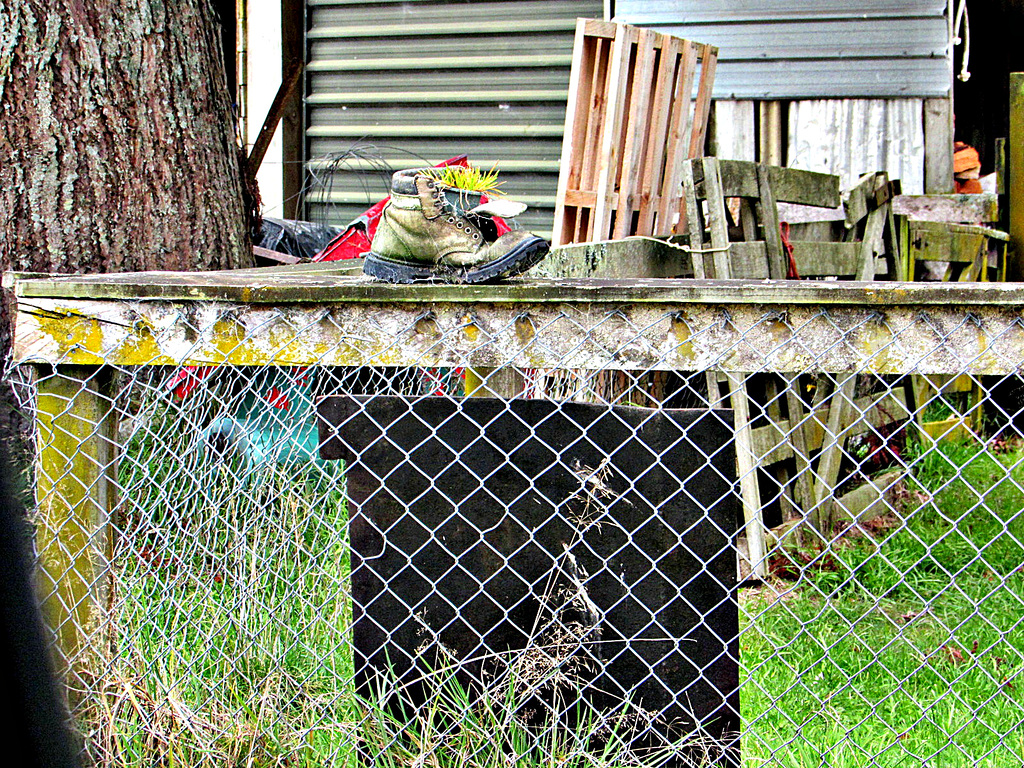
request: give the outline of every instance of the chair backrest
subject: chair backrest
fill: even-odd
[[[997,195],[979,194],[900,196],[894,202],[900,236],[900,245],[905,265],[904,278],[908,280],[971,281],[1003,280],[1005,276],[1005,244],[1009,238],[1008,234],[987,225],[1000,221]]]
[[[886,234],[891,232],[889,200],[893,191],[885,174],[867,174],[844,199],[840,197],[838,176],[740,161],[701,158],[690,161],[684,169],[684,194],[687,205],[687,226],[692,248],[701,248],[704,254],[694,253],[694,274],[699,277],[759,279],[810,278],[875,279],[878,274],[896,276],[895,247],[887,243]],[[788,226],[780,223],[779,203],[817,208],[830,217],[843,201],[844,207],[834,228],[825,220],[827,237],[810,240],[795,239],[789,235]]]

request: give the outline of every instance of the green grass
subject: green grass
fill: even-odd
[[[876,764],[882,766],[1003,766],[1024,763],[1024,679],[1019,676],[1024,657],[1024,577],[1022,455],[1020,449],[999,455],[976,444],[943,444],[931,451],[919,451],[912,461],[914,475],[900,522],[871,536],[842,537],[819,569],[812,566],[790,592],[777,599],[774,589],[762,589],[744,596],[745,624],[741,640],[743,667],[742,707],[747,733],[744,743],[745,763],[803,766]]]
[[[99,674],[99,694],[87,699],[80,714],[92,757],[100,764],[122,766],[324,765],[324,755],[352,756],[352,725],[358,721],[352,686],[347,515],[340,464],[247,469],[242,462],[218,463],[195,451],[195,433],[180,428],[181,414],[172,406],[130,440],[119,476],[125,490],[115,574],[115,624],[117,644],[108,667]]]
[[[114,595],[117,645],[78,715],[95,761],[110,766],[356,766],[358,746],[379,745],[376,764],[399,766],[549,766],[625,765],[615,754],[591,764],[571,743],[554,740],[539,750],[527,748],[528,735],[508,714],[516,708],[498,696],[473,710],[452,690],[440,705],[458,713],[463,729],[447,736],[421,721],[404,730],[380,708],[359,706],[352,687],[346,510],[339,465],[290,467],[249,473],[239,464],[216,464],[187,450],[195,436],[180,428],[173,409],[133,437],[120,476],[126,492]],[[1019,675],[1024,659],[1024,518],[1024,452],[1018,444],[1000,455],[974,445],[947,445],[914,454],[899,521],[870,535],[844,536],[797,581],[742,592],[741,691],[744,766],[1004,766],[1024,763],[1024,679]],[[522,742],[520,761],[505,762],[503,745]]]

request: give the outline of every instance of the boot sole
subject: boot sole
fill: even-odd
[[[543,260],[550,248],[548,242],[537,236],[524,241],[504,256],[487,263],[468,268],[452,267],[425,266],[421,263],[412,263],[393,260],[371,251],[366,254],[363,271],[367,275],[386,282],[404,284],[429,281],[472,284],[489,282],[515,276],[524,272]]]

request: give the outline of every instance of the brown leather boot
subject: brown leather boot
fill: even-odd
[[[498,236],[493,217],[512,218],[526,209],[524,204],[501,198],[481,203],[481,194],[448,187],[426,173],[427,169],[412,169],[395,173],[392,180],[391,200],[385,208],[364,264],[364,273],[385,281],[403,283],[435,279],[451,282],[477,283],[491,281],[519,274],[542,260],[549,250],[549,242],[526,231],[518,230]]]

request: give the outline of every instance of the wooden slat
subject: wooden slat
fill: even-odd
[[[827,208],[836,208],[841,202],[838,176],[795,169],[770,166],[769,179],[777,202],[783,202]],[[730,160],[720,160],[720,170],[724,197],[742,197],[755,198],[759,196],[756,173],[756,164],[748,161]]]
[[[857,275],[857,280],[873,280],[875,273],[875,256],[884,252],[883,234],[886,223],[887,208],[883,207],[874,210],[868,215],[861,247],[861,257]]]
[[[662,45],[655,79],[654,92],[650,106],[650,134],[653,138],[648,142],[639,192],[640,198],[639,213],[636,234],[654,235],[656,218],[659,211],[660,200],[663,189],[661,185],[667,147],[667,142],[657,138],[669,136],[670,105],[674,94],[675,72],[681,45],[684,41],[670,36]]]
[[[721,279],[732,278],[729,254],[728,223],[724,198],[721,193],[721,185],[716,183],[720,172],[720,164],[716,158],[704,158],[694,162],[694,167],[701,166],[707,185],[707,200],[708,222],[711,238],[711,255],[715,270],[714,278]]]
[[[904,215],[916,220],[956,223],[999,222],[998,196],[990,193],[978,194],[926,195],[898,195],[893,200],[894,213]]]
[[[837,242],[791,241],[798,272],[801,277],[835,277],[852,278],[856,276],[861,263],[860,244],[855,242]],[[733,279],[763,279],[767,274],[768,264],[766,247],[763,241],[748,242],[733,242],[730,251]],[[875,274],[885,274],[885,264],[879,260],[875,265]]]
[[[986,249],[988,239],[985,228],[927,222],[909,221],[908,226],[908,242],[911,256],[917,261],[934,261],[960,263],[973,263],[982,249]]]
[[[789,429],[782,428],[782,421],[776,422],[784,437],[782,443],[791,450],[795,460],[795,478],[793,484],[793,500],[795,505],[801,512],[811,507],[813,496],[813,487],[811,473],[811,456],[804,429],[793,429],[793,425],[801,425],[805,423],[806,411],[799,389],[800,383],[800,375],[785,375],[786,398],[789,415]],[[755,443],[755,453],[759,456],[765,456],[767,452],[758,454],[756,431],[752,437]],[[763,465],[768,462],[762,459]]]
[[[595,238],[603,239],[608,237],[614,208],[609,197],[615,192],[614,185],[618,177],[619,164],[622,154],[622,135],[628,101],[630,68],[629,63],[634,30],[624,25],[619,25],[612,45],[607,90],[606,117],[597,165],[596,191],[597,199],[594,213],[592,233]]]
[[[874,193],[876,185],[875,174],[871,173],[863,175],[855,186],[846,192],[844,202],[846,226],[851,229],[866,218],[873,206]]]
[[[697,44],[691,41],[682,40],[675,94],[666,142],[665,176],[661,190],[662,200],[658,209],[658,234],[671,235],[678,219],[678,230],[682,230],[687,219],[686,205],[681,196],[683,177],[683,164],[690,156],[688,150],[688,138],[692,130],[693,116],[690,109],[690,100],[697,57]]]
[[[703,155],[707,126],[711,105],[711,101],[714,79],[717,63],[717,55],[718,49],[713,46],[705,44],[701,49],[701,73],[696,101],[694,107],[694,120],[689,149],[689,157],[697,157]]]
[[[566,195],[568,189],[579,188],[582,170],[582,160],[573,149],[586,143],[591,94],[593,86],[592,73],[594,69],[597,41],[586,39],[586,19],[578,19],[574,49],[580,52],[579,66],[571,69],[565,128],[560,164],[562,171],[559,175],[554,218],[553,244],[557,245],[569,241],[565,230],[572,227],[572,223],[566,220],[565,205],[576,205],[567,202]]]
[[[853,402],[856,390],[857,374],[851,374],[834,391],[830,398],[823,445],[818,461],[817,478],[814,488],[814,498],[815,506],[813,512],[816,528],[823,533],[830,532],[835,518],[832,497],[836,488],[842,459],[842,447],[848,436],[847,431],[854,406]]]
[[[920,221],[909,219],[909,227],[911,231],[916,231],[934,233],[948,233],[972,236],[982,236],[987,238],[1005,241],[1009,240],[1009,235],[1001,230],[979,225],[949,223],[925,221]]]
[[[704,248],[703,224],[697,201],[693,176],[693,162],[687,161],[681,164],[682,187],[684,191],[683,202],[686,206],[686,221],[689,229],[690,243],[692,248],[700,249]],[[703,254],[694,252],[691,256],[694,275],[696,279],[705,279],[707,275],[705,270]]]
[[[745,378],[734,373],[725,373],[730,385],[730,403],[733,409],[735,426],[735,444],[737,468],[743,509],[748,554],[752,575],[763,579],[767,574],[765,534],[758,477],[758,465],[753,445],[749,405],[750,401]]]
[[[586,35],[593,37],[601,37],[611,39],[615,38],[617,25],[613,22],[608,22],[596,19],[578,19],[578,25],[582,26]]]
[[[758,190],[757,210],[765,238],[769,278],[778,280],[787,278],[787,267],[783,250],[776,202],[769,176],[769,167],[764,165],[756,165],[756,174]]]
[[[638,34],[633,69],[630,74],[630,94],[628,111],[625,122],[621,169],[618,181],[619,194],[613,233],[613,238],[622,238],[632,233],[648,235],[652,233],[633,229],[633,211],[640,207],[640,183],[644,175],[643,162],[650,127],[651,83],[654,76],[656,52],[654,46],[654,38],[658,35],[650,29],[641,29]]]

